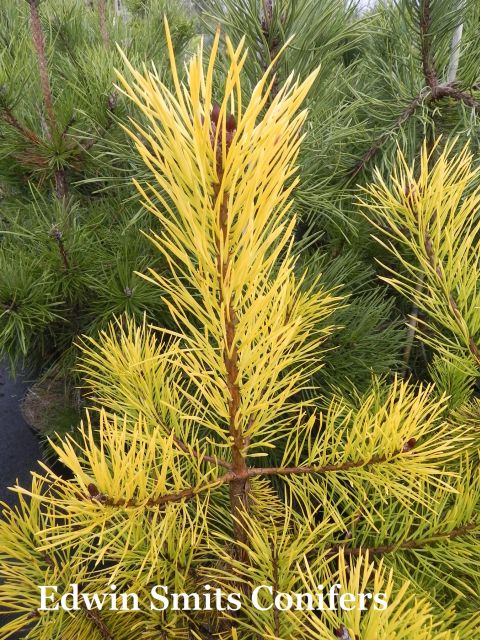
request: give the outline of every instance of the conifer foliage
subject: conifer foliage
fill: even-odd
[[[114,67],[122,65],[115,43],[121,41],[133,60],[154,59],[160,68],[166,58],[166,47],[161,26],[165,10],[171,19],[175,53],[181,56],[194,33],[193,22],[176,3],[146,2],[130,10],[127,21],[115,14],[112,3],[71,0],[2,0],[0,7],[0,352],[2,359],[6,357],[13,372],[25,366],[29,371],[72,376],[77,353],[72,343],[82,334],[96,335],[116,315],[126,312],[141,319],[145,312],[152,318],[162,313],[154,295],[134,273],[156,258],[139,232],[138,205],[128,200],[132,189],[125,188],[126,176],[135,171],[131,164],[132,153],[119,125],[128,115],[128,110],[114,87]]]
[[[152,177],[148,185],[137,183],[143,204],[161,224],[149,237],[170,270],[167,274],[152,267],[144,276],[156,289],[170,312],[173,326],[165,329],[134,321],[121,322],[84,342],[81,369],[91,394],[92,411],[81,427],[81,446],[68,439],[54,448],[73,477],[67,480],[46,467],[44,476],[35,475],[31,489],[19,488],[20,508],[8,510],[0,527],[1,599],[16,615],[0,632],[4,639],[19,628],[32,640],[83,638],[117,640],[142,638],[229,639],[460,640],[479,637],[479,571],[472,558],[478,557],[480,485],[478,458],[478,406],[468,399],[453,413],[445,393],[393,376],[390,381],[375,378],[367,391],[347,394],[330,390],[327,398],[311,386],[329,344],[341,330],[332,323],[333,313],[348,302],[300,269],[293,251],[292,195],[306,112],[300,108],[317,76],[316,70],[301,82],[291,76],[276,88],[271,63],[246,100],[241,82],[249,53],[226,38],[227,67],[222,86],[214,81],[220,37],[217,33],[206,62],[201,47],[189,64],[185,83],[180,80],[167,26],[167,39],[172,75],[171,90],[155,66],[139,71],[126,61],[128,71],[118,77],[121,89],[141,113],[127,129]],[[427,312],[438,309],[438,323],[452,331],[456,357],[462,348],[474,356],[469,340],[477,329],[470,305],[476,303],[468,276],[479,258],[459,241],[477,229],[469,216],[477,201],[466,152],[458,158],[444,155],[431,173],[424,168],[416,184],[411,170],[400,163],[394,188],[381,183],[370,191],[376,223],[383,230],[390,209],[388,237],[397,236],[415,254],[426,273],[428,292],[417,297]],[[59,594],[74,582],[85,592],[136,591],[146,602],[152,585],[165,585],[178,593],[235,592],[246,598],[241,609],[190,611],[141,609],[130,613],[83,607],[72,615],[64,611],[39,611],[36,585],[59,584]],[[390,604],[385,610],[371,605],[350,610],[274,609],[264,594],[258,609],[247,599],[257,585],[271,585],[272,595],[311,592],[338,582],[340,594],[383,593]],[[411,290],[400,277],[391,282],[409,296]],[[448,244],[439,254],[440,237]]]

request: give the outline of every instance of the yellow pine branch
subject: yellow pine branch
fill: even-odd
[[[267,386],[267,373],[273,384],[283,376],[285,388],[298,392],[302,379],[289,374],[293,352],[307,363],[309,350],[302,351],[320,318],[328,316],[337,301],[327,294],[304,296],[293,279],[294,264],[290,252],[295,219],[290,213],[292,192],[296,184],[295,164],[302,137],[300,130],[307,112],[297,112],[318,72],[314,72],[301,84],[291,77],[271,101],[267,98],[272,85],[271,67],[253,90],[249,103],[244,104],[240,77],[246,56],[242,43],[236,48],[225,38],[229,62],[221,99],[217,105],[213,92],[213,77],[220,36],[217,32],[206,68],[203,63],[203,46],[188,65],[186,82],[182,83],[177,71],[167,24],[167,34],[174,89],[167,89],[155,69],[138,72],[125,60],[131,79],[118,75],[124,93],[138,106],[144,121],[132,123],[131,135],[154,180],[150,185],[137,185],[145,206],[161,221],[162,231],[151,238],[172,269],[169,278],[152,270],[145,277],[163,288],[166,303],[180,330],[188,332],[193,349],[179,364],[206,401],[224,421],[234,421],[240,432],[266,422],[262,416],[252,425],[248,407],[261,404],[261,390]],[[279,414],[285,401],[281,393],[272,393],[264,400],[264,413]],[[232,411],[227,405],[231,394],[240,394]],[[311,340],[310,351],[320,343]],[[274,267],[282,255],[279,271]]]
[[[418,173],[415,164],[410,167],[400,151],[388,185],[377,171],[375,183],[365,190],[369,197],[368,202],[361,203],[371,212],[370,220],[380,233],[378,240],[401,264],[402,270],[383,265],[392,275],[383,279],[412,301],[427,316],[427,320],[417,319],[420,338],[442,353],[455,358],[457,365],[477,375],[480,367],[480,317],[478,313],[480,298],[477,285],[480,272],[480,220],[478,213],[480,202],[480,167],[474,167],[472,153],[466,147],[458,153],[454,154],[455,140],[447,143],[436,159],[440,144],[439,139],[431,150],[423,146]],[[413,253],[413,261],[406,252]]]
[[[405,540],[401,542],[365,547],[351,548],[345,545],[337,546],[332,548],[332,553],[336,553],[341,548],[345,555],[356,556],[366,553],[370,555],[382,555],[392,553],[401,550],[412,550],[421,549],[436,543],[447,542],[454,539],[480,533],[480,522],[477,520],[457,527],[450,530],[443,530],[433,533],[425,539],[417,539]]]

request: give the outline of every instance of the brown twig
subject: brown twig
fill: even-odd
[[[48,71],[48,66],[46,57],[44,37],[39,14],[38,9],[39,0],[28,0],[30,6],[32,34],[33,41],[36,52],[40,78],[41,87],[48,120],[48,134],[50,139],[56,127],[56,120],[53,106],[53,102]]]
[[[281,43],[278,36],[271,33],[273,22],[273,18],[274,14],[273,9],[273,0],[263,0],[263,15],[261,19],[261,30],[264,37],[267,42],[268,54],[269,59],[264,62],[263,69],[266,72],[269,66],[276,57],[280,49]],[[272,69],[273,79],[273,84],[268,99],[268,104],[270,104],[277,94],[279,85],[279,79],[276,70],[277,65],[276,63]]]
[[[354,167],[350,174],[351,179],[356,177],[364,168],[369,161],[373,158],[390,136],[395,129],[397,129],[413,115],[419,106],[427,99],[435,99],[440,97],[438,93],[438,79],[434,64],[429,31],[431,21],[429,0],[423,0],[421,4],[420,13],[420,23],[419,27],[420,33],[422,66],[425,80],[427,87],[423,89],[418,95],[409,102],[407,106],[396,119],[391,130],[386,132],[376,139],[369,149],[365,152],[360,160]]]
[[[109,45],[109,36],[107,26],[107,15],[106,0],[98,0],[98,8],[99,16],[100,30],[103,44],[107,49]]]
[[[115,640],[113,635],[111,631],[110,631],[98,610],[94,609],[87,609],[85,604],[82,605],[82,610],[86,616],[94,625],[100,633],[104,640]]]
[[[127,508],[135,508],[143,504],[148,507],[160,507],[166,504],[191,499],[200,494],[228,483],[232,486],[243,485],[250,479],[265,476],[276,476],[307,475],[345,472],[356,468],[373,466],[389,462],[399,455],[410,452],[416,443],[411,439],[400,449],[395,451],[389,456],[374,456],[368,460],[347,461],[340,464],[330,464],[319,466],[311,465],[288,467],[245,467],[239,471],[232,470],[210,482],[199,486],[188,487],[179,492],[165,495],[147,500],[143,503],[133,500],[116,500],[100,492],[93,484],[89,486],[89,495],[76,494],[78,498],[95,502],[107,506]]]
[[[15,129],[27,140],[37,145],[42,143],[41,139],[31,130],[21,124],[16,117],[10,108],[6,106],[0,106],[0,113],[2,111],[5,122]]]
[[[372,466],[385,463],[392,459],[407,450],[403,449],[394,452],[391,456],[381,455],[383,456],[374,456],[370,459],[366,461],[362,460],[353,461],[349,461],[339,464],[331,464],[320,466],[311,465],[307,466],[281,467],[249,468],[246,472],[247,477],[303,475],[315,474],[338,473],[356,468]]]
[[[431,36],[429,32],[431,25],[430,0],[422,0],[420,6],[420,22],[419,26],[420,30],[421,50],[422,66],[425,79],[428,85],[433,91],[438,84],[438,79],[435,67],[434,58],[431,45]]]
[[[412,550],[421,549],[427,546],[431,543],[441,540],[447,540],[461,537],[479,528],[479,523],[476,521],[461,526],[449,531],[445,531],[437,532],[426,538],[418,540],[409,540],[398,543],[394,543],[372,547],[367,547],[349,548],[343,545],[336,545],[331,551],[332,555],[341,550],[348,556],[357,556],[367,553],[371,556],[374,555],[381,555],[391,553],[400,550]]]
[[[45,49],[45,41],[38,9],[39,0],[28,0],[31,11],[31,17],[32,37],[36,53],[42,92],[47,118],[45,124],[46,134],[50,142],[57,128],[57,123],[55,114],[48,70],[48,66]],[[59,168],[54,172],[55,192],[58,199],[62,200],[66,197],[68,189],[66,174],[64,168]]]
[[[401,126],[404,122],[410,118],[419,106],[427,97],[431,96],[431,91],[428,89],[423,89],[416,97],[409,102],[407,106],[397,118],[394,123],[391,130],[384,133],[375,140],[371,146],[362,156],[358,163],[354,166],[349,175],[351,179],[355,178],[365,167],[368,162],[373,158],[392,134],[394,130]]]
[[[223,348],[223,357],[226,373],[226,384],[228,395],[228,428],[231,441],[232,469],[229,488],[233,522],[234,538],[239,544],[236,550],[240,560],[246,561],[247,557],[243,545],[247,543],[247,533],[244,521],[245,515],[249,510],[247,466],[244,451],[247,444],[240,423],[240,410],[241,402],[239,374],[239,356],[237,346],[236,326],[238,322],[237,315],[231,299],[224,299],[224,290],[228,282],[230,267],[230,255],[224,255],[224,249],[227,245],[228,231],[228,208],[229,194],[225,189],[220,200],[220,190],[223,177],[222,145],[223,125],[225,130],[227,150],[236,129],[236,122],[233,115],[227,116],[225,123],[219,122],[219,111],[216,106],[211,113],[212,144],[217,146],[215,150],[217,161],[217,182],[213,185],[214,203],[219,205],[218,223],[219,233],[216,244],[216,254],[219,303],[224,307],[225,341]]]
[[[178,438],[175,436],[173,436],[173,440],[176,445],[183,451],[193,456],[198,459],[201,459],[202,461],[209,462],[218,466],[220,466],[229,470],[232,468],[232,465],[227,461],[217,457],[201,453],[194,450]]]
[[[64,168],[56,170],[54,175],[55,185],[55,194],[58,199],[63,199],[67,196],[68,189],[66,176]]]
[[[65,271],[69,270],[69,262],[66,250],[64,245],[63,238],[63,234],[58,228],[54,227],[51,233],[52,237],[56,242],[59,248],[59,252],[62,260]]]
[[[464,91],[458,89],[455,83],[446,83],[437,85],[435,92],[434,100],[439,100],[443,98],[450,98],[463,103],[467,106],[474,109],[480,109],[480,101],[476,100],[472,95]]]

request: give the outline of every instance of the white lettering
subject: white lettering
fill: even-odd
[[[55,585],[39,585],[40,593],[40,604],[39,611],[51,611],[60,609],[58,603],[53,607],[47,607],[47,600],[53,602],[55,595],[58,591],[58,587]],[[48,595],[46,590],[53,590],[53,592]]]
[[[151,590],[150,594],[155,601],[161,602],[163,606],[161,608],[154,605],[153,602],[150,602],[150,609],[157,611],[164,611],[169,605],[169,600],[165,596],[158,593],[159,590],[161,590],[166,594],[168,594],[168,587],[161,585],[155,585]]]

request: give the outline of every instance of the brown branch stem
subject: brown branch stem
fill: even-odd
[[[88,609],[83,603],[82,610],[86,616],[92,623],[97,629],[100,633],[101,637],[105,640],[115,640],[113,635],[102,618],[100,612],[95,609]]]
[[[237,313],[234,307],[231,295],[227,298],[225,294],[229,287],[231,264],[231,256],[228,250],[229,220],[229,212],[228,208],[229,194],[227,190],[221,191],[224,172],[222,147],[225,143],[228,152],[229,146],[236,129],[236,119],[231,113],[223,123],[219,120],[220,111],[217,104],[211,112],[211,141],[216,159],[216,180],[213,185],[213,206],[218,208],[218,234],[216,240],[216,264],[219,306],[223,311],[224,332],[225,338],[220,346],[225,367],[225,383],[228,396],[228,432],[231,445],[231,472],[227,475],[229,484],[230,502],[233,525],[233,536],[237,543],[235,551],[239,560],[246,563],[248,559],[246,548],[248,540],[245,516],[249,509],[249,495],[248,471],[245,454],[249,441],[244,435],[241,422],[241,402],[239,356],[237,342],[236,327],[238,323]]]
[[[403,448],[395,451],[390,455],[378,455],[366,460],[348,461],[338,464],[294,466],[290,467],[247,467],[245,464],[243,469],[236,471],[232,470],[210,482],[196,487],[188,487],[179,492],[165,495],[148,500],[142,504],[148,507],[158,507],[170,503],[191,499],[204,492],[223,485],[229,483],[230,487],[236,483],[244,486],[250,479],[265,476],[282,476],[336,473],[348,471],[356,468],[373,466],[390,462],[399,455],[411,451],[414,445],[409,440]],[[140,507],[142,503],[134,500],[115,500],[95,490],[91,495],[78,495],[79,498],[97,502],[106,506],[130,508]]]
[[[426,88],[421,91],[419,95],[410,101],[407,106],[398,117],[393,124],[391,129],[385,132],[375,140],[350,172],[349,179],[353,179],[364,169],[366,165],[377,153],[393,133],[398,128],[414,114],[416,110],[423,101],[436,102],[446,98],[450,98],[464,104],[473,109],[480,109],[480,101],[475,99],[472,95],[459,89],[452,83],[446,83],[444,84],[438,84],[432,88]]]
[[[107,26],[107,13],[106,0],[98,0],[98,8],[99,16],[100,30],[103,44],[107,49],[109,45],[109,36]]]
[[[432,95],[430,89],[423,89],[416,97],[411,100],[395,121],[390,131],[385,132],[375,140],[368,150],[364,153],[359,161],[350,172],[350,179],[355,178],[365,167],[368,162],[373,158],[390,136],[394,130],[401,126],[404,122],[410,118],[425,98]]]
[[[452,83],[438,84],[432,95],[433,100],[439,100],[443,98],[450,98],[463,103],[467,106],[474,109],[480,109],[480,101],[476,100],[472,95],[459,89],[454,82]]]
[[[209,462],[218,466],[220,466],[229,470],[232,468],[232,465],[227,461],[217,457],[201,453],[194,450],[177,437],[173,435],[173,440],[176,445],[184,452],[196,458],[206,462]]]
[[[260,26],[262,34],[266,41],[268,52],[268,58],[262,65],[264,72],[266,72],[270,64],[274,61],[280,50],[281,44],[279,36],[271,33],[274,15],[273,6],[273,0],[263,0],[263,13]],[[272,85],[268,100],[268,104],[271,104],[278,92],[279,79],[277,73],[276,74],[278,65],[276,62],[272,68]]]
[[[367,547],[349,548],[343,545],[338,545],[331,550],[332,555],[340,550],[349,556],[358,556],[362,554],[377,555],[389,554],[398,550],[414,550],[424,548],[430,544],[442,540],[449,540],[464,536],[473,531],[479,527],[479,523],[475,521],[455,528],[450,531],[442,531],[434,533],[426,538],[418,540],[408,540],[398,543],[387,544],[374,547]]]
[[[27,140],[35,144],[41,144],[41,139],[31,130],[21,124],[16,117],[10,108],[6,106],[0,106],[0,113],[2,111],[5,122],[15,129]]]
[[[438,79],[436,69],[435,70],[434,58],[431,45],[431,36],[429,32],[431,25],[430,0],[422,0],[420,7],[420,22],[419,26],[420,30],[421,49],[421,53],[423,72],[427,84],[433,91],[438,84]]]
[[[69,262],[67,254],[63,240],[63,235],[58,228],[54,228],[51,235],[56,242],[58,246],[60,255],[62,260],[65,271],[69,270]],[[58,193],[57,192],[57,196],[60,197]]]
[[[234,523],[234,536],[237,542],[245,544],[247,540],[247,535],[244,523],[244,514],[249,510],[247,474],[247,467],[244,452],[246,442],[239,424],[241,398],[240,394],[238,361],[239,357],[236,344],[236,331],[237,317],[231,301],[223,301],[223,288],[228,277],[230,262],[229,256],[221,258],[221,242],[225,247],[228,230],[228,194],[225,190],[219,209],[219,229],[221,234],[217,244],[217,267],[218,271],[220,303],[225,305],[224,317],[226,333],[226,342],[224,346],[224,360],[226,371],[226,381],[229,397],[228,403],[229,413],[229,433],[232,443],[232,461],[231,468],[233,474],[230,483],[230,501]],[[215,196],[218,198],[222,174],[222,168],[218,167],[219,182],[215,187]],[[244,549],[240,546],[237,550],[238,554],[246,560]]]
[[[31,19],[32,37],[36,53],[42,91],[44,103],[48,119],[48,134],[50,139],[56,127],[56,119],[53,106],[53,102],[48,71],[48,66],[46,57],[44,36],[38,9],[39,0],[29,0]]]
[[[47,137],[51,141],[57,128],[57,123],[54,109],[45,48],[45,41],[38,9],[39,0],[28,0],[30,6],[32,37],[36,53],[39,72],[41,89],[47,118],[45,125]],[[59,168],[54,172],[55,193],[58,199],[63,200],[67,194],[68,189],[65,169]]]
[[[66,175],[64,169],[57,169],[54,174],[55,188],[55,194],[58,199],[63,199],[66,197],[68,190]]]

